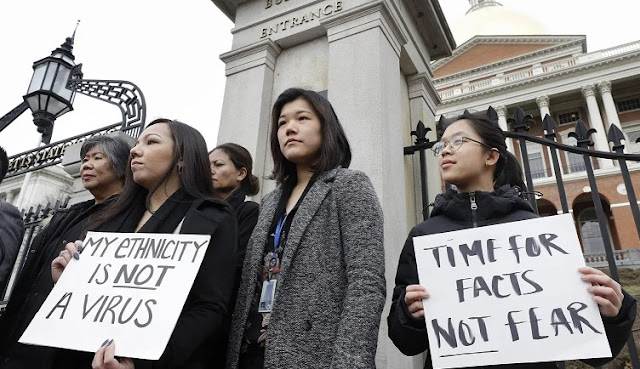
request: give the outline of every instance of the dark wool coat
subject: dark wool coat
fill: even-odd
[[[16,207],[1,199],[0,200],[0,293],[2,293],[10,278],[21,243],[25,232],[24,225],[21,213]]]
[[[265,369],[297,368],[330,368],[341,369],[374,368],[380,317],[385,299],[385,289],[382,211],[370,180],[361,172],[341,168],[332,170],[319,176],[302,201],[292,222],[287,239],[271,315],[265,351]],[[227,368],[237,368],[241,342],[261,266],[269,229],[282,194],[280,187],[264,198],[257,225],[249,242],[230,338]]]
[[[406,355],[416,355],[428,350],[429,343],[424,319],[416,319],[411,316],[404,301],[406,286],[419,283],[413,241],[413,237],[465,229],[474,227],[474,219],[477,226],[481,226],[518,221],[537,217],[528,202],[518,196],[519,190],[506,185],[492,193],[476,192],[477,211],[473,214],[468,193],[458,194],[451,190],[436,198],[431,218],[414,227],[409,234],[400,257],[395,283],[392,304],[388,318],[389,336],[397,347]],[[613,318],[603,317],[606,333],[614,356],[620,352],[630,334],[636,312],[636,300],[625,292],[623,305],[618,316]],[[522,369],[557,369],[555,362],[547,362],[478,367],[479,368]],[[583,360],[590,365],[601,365],[611,359]],[[424,369],[432,369],[430,355],[428,351]]]
[[[26,261],[22,269],[9,301],[6,309],[0,318],[0,368],[4,369],[15,368],[51,368],[55,349],[47,347],[19,344],[18,340],[46,299],[53,286],[50,268],[52,260],[57,257],[64,248],[67,242],[82,238],[87,226],[86,221],[89,215],[103,206],[94,206],[94,200],[89,200],[57,211],[50,220],[49,224],[34,237],[29,248]]]

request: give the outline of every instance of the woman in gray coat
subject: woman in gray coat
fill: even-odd
[[[258,221],[248,245],[231,333],[227,365],[228,369],[279,368],[373,368],[380,317],[385,299],[385,291],[382,211],[371,182],[364,173],[347,169],[351,159],[348,141],[331,105],[324,97],[312,91],[297,89],[288,89],[280,95],[273,107],[270,141],[274,167],[272,175],[279,187],[264,198]]]

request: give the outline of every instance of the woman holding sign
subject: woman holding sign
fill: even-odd
[[[93,230],[109,232],[120,232],[202,234],[211,236],[211,241],[166,348],[159,360],[154,362],[124,358],[116,359],[114,355],[115,337],[104,337],[106,343],[93,355],[93,368],[202,368],[215,367],[224,363],[224,353],[213,359],[212,353],[217,345],[225,342],[224,321],[230,318],[228,314],[234,279],[234,256],[237,243],[236,220],[230,207],[224,202],[214,199],[214,191],[211,180],[205,140],[198,131],[183,123],[166,119],[156,119],[143,131],[130,153],[130,165],[127,171],[127,179],[121,196],[93,221]],[[78,248],[81,242],[67,244],[66,249],[52,264],[53,279],[57,280],[71,258],[82,260]],[[73,355],[65,355],[58,361],[61,367],[81,367],[82,354]]]
[[[431,148],[438,159],[443,181],[456,186],[457,190],[450,189],[435,199],[431,218],[411,229],[400,257],[395,283],[392,305],[388,318],[389,336],[397,347],[406,355],[415,355],[428,351],[424,368],[432,368],[422,300],[429,301],[428,281],[426,287],[419,284],[413,241],[414,237],[469,228],[517,221],[537,217],[531,206],[522,196],[521,189],[525,188],[519,163],[515,157],[507,151],[504,134],[497,123],[482,116],[465,112],[446,128],[440,140]],[[592,268],[581,268],[582,279],[593,284],[591,290],[603,316],[606,331],[614,357],[621,350],[629,335],[635,316],[635,300],[621,290],[620,285],[600,271]],[[557,368],[554,362],[541,363],[515,364],[500,366],[506,368]],[[599,365],[611,359],[591,359],[588,364]]]
[[[229,343],[228,368],[373,368],[380,316],[384,303],[385,291],[382,213],[373,187],[365,173],[347,169],[351,159],[350,148],[342,127],[330,103],[316,92],[293,88],[285,91],[279,96],[272,110],[270,142],[274,167],[272,176],[280,186],[263,199],[258,222],[248,245]]]

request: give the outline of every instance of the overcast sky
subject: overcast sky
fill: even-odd
[[[145,94],[148,110],[147,122],[160,116],[181,120],[199,129],[205,137],[210,148],[215,145],[225,85],[224,65],[219,59],[220,54],[230,50],[232,24],[210,0],[112,0],[108,1],[68,0],[6,0],[0,2],[0,47],[2,59],[0,71],[0,117],[20,104],[30,82],[33,62],[47,56],[72,33],[77,19],[81,20],[76,36],[74,51],[77,63],[83,63],[84,78],[126,80],[136,83]],[[586,34],[589,52],[640,39],[640,27],[635,26],[640,5],[637,0],[582,1],[576,0],[502,0],[502,4],[529,14],[543,24],[551,34]],[[75,99],[74,110],[56,120],[52,142],[120,121],[120,112],[115,106],[78,94]],[[28,110],[0,135],[0,144],[12,155],[33,148],[39,137]],[[469,7],[466,0],[439,0],[450,26],[458,24]]]

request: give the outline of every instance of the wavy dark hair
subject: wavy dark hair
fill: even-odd
[[[491,119],[484,113],[471,113],[466,110],[463,114],[459,115],[453,119],[449,120],[444,128],[454,122],[461,120],[467,120],[471,122],[470,126],[478,135],[483,143],[497,150],[500,155],[494,173],[494,190],[506,184],[519,187],[521,191],[526,191],[526,187],[523,179],[523,170],[515,156],[507,150],[506,137],[496,121]]]
[[[270,145],[274,166],[270,179],[274,179],[279,184],[295,179],[297,175],[296,165],[285,158],[281,151],[277,136],[279,119],[283,105],[298,99],[302,99],[309,103],[320,121],[322,138],[319,159],[311,166],[315,177],[338,166],[346,168],[351,164],[351,149],[343,128],[330,102],[317,92],[298,88],[289,88],[279,95],[272,109],[270,136]]]
[[[260,186],[258,177],[253,174],[253,161],[251,155],[247,149],[240,145],[233,143],[227,143],[219,145],[209,152],[209,154],[216,150],[220,150],[227,154],[229,158],[237,170],[244,168],[247,170],[247,174],[240,184],[240,188],[244,191],[244,193],[251,196],[257,194],[259,191]]]
[[[174,150],[172,160],[166,172],[150,191],[134,182],[130,164],[131,156],[127,165],[123,190],[117,200],[110,204],[92,220],[89,229],[96,229],[105,223],[111,220],[130,206],[132,201],[146,194],[145,205],[150,212],[150,199],[153,194],[170,176],[174,168],[181,159],[184,163],[180,177],[180,185],[183,192],[188,196],[195,199],[207,199],[218,202],[214,197],[214,190],[211,180],[211,174],[207,151],[206,143],[200,132],[185,123],[164,118],[160,118],[151,122],[147,127],[162,123],[168,124],[174,144]]]

